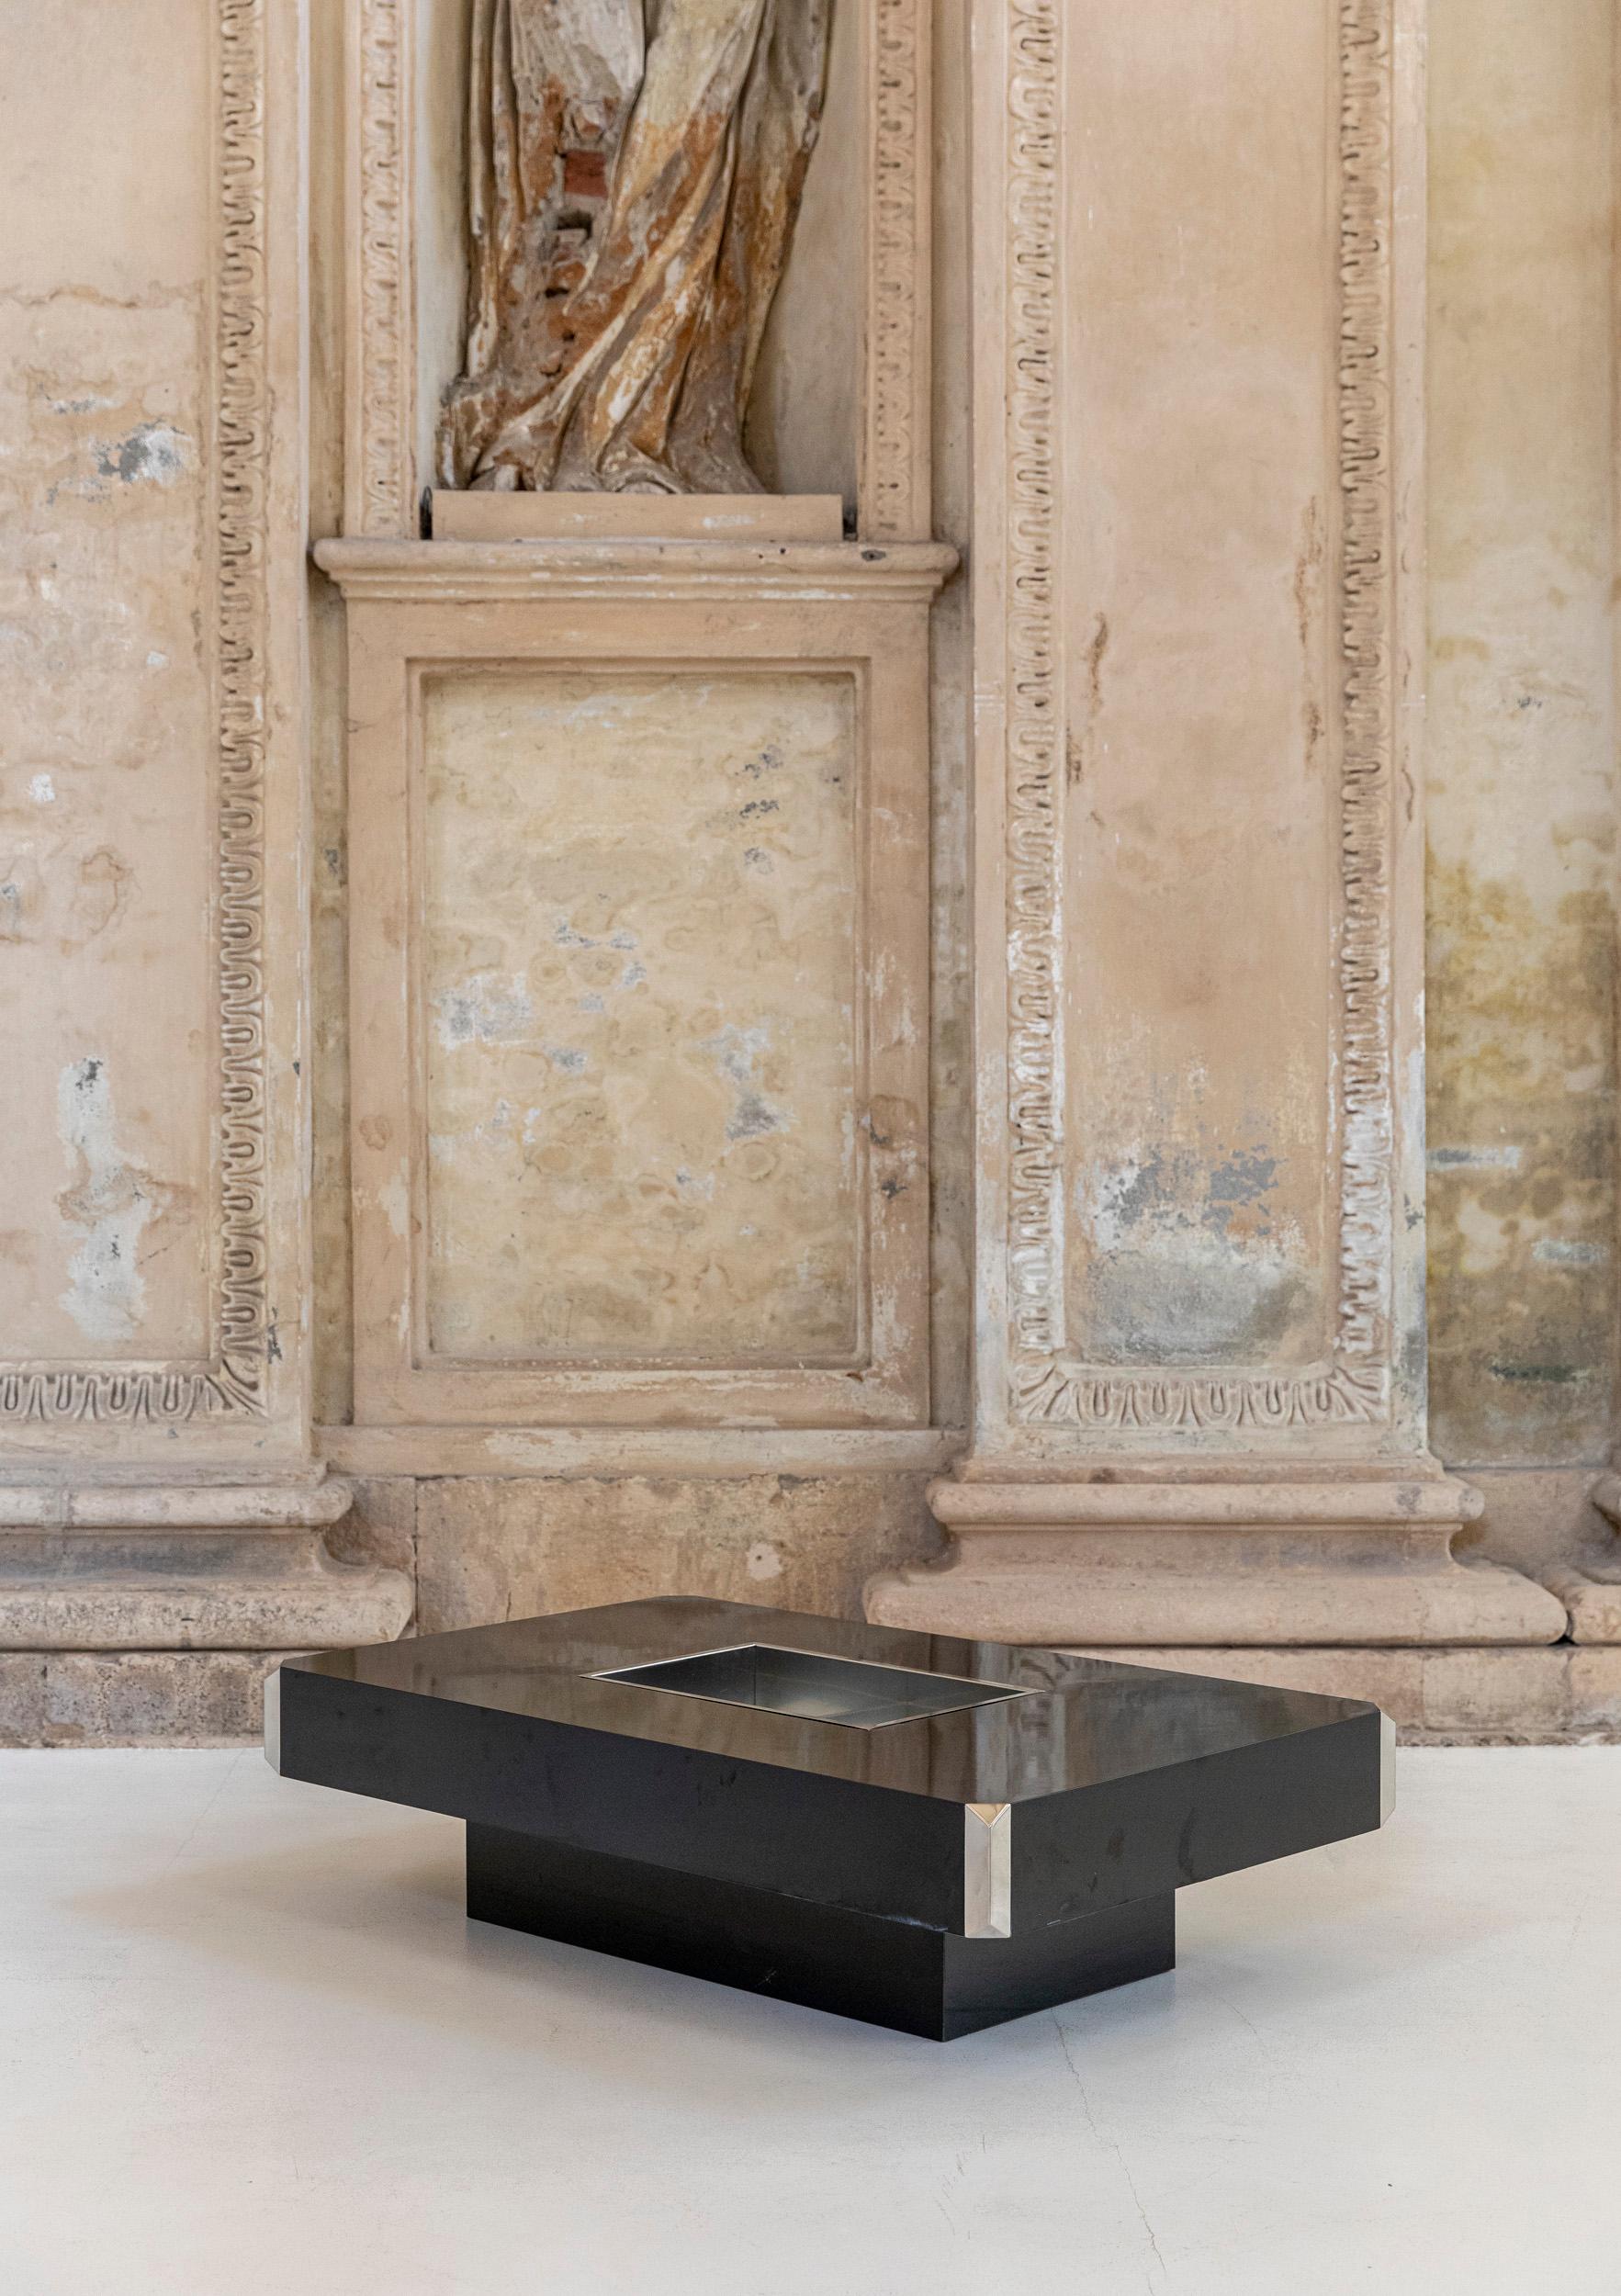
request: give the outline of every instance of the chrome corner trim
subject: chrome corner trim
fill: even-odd
[[[263,1741],[265,1756],[271,1768],[279,1774],[281,1767],[280,1731],[280,1668],[276,1667],[266,1676],[264,1685],[264,1716]]]
[[[1396,1724],[1390,1716],[1380,1714],[1379,1825],[1387,1823],[1394,1812],[1396,1797]]]
[[[1011,1934],[1011,1806],[1006,1803],[964,1805],[964,1936],[970,1939],[1007,1939]]]

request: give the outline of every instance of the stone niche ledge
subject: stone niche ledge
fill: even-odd
[[[929,602],[958,567],[958,554],[950,546],[933,543],[722,541],[714,539],[625,538],[617,537],[496,543],[351,539],[321,541],[313,548],[314,559],[352,601],[445,602],[517,600],[580,601],[632,595],[676,604],[739,595],[849,602],[879,597]]]

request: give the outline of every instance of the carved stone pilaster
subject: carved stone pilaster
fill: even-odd
[[[212,1009],[204,1050],[211,1069],[214,1142],[206,1215],[209,1225],[209,1348],[201,1360],[78,1362],[16,1356],[0,1362],[0,1451],[41,1452],[73,1445],[139,1450],[182,1425],[191,1434],[213,1424],[226,1444],[262,1442],[257,1424],[274,1413],[267,1210],[269,1117],[265,1073],[266,886],[265,775],[270,733],[273,448],[271,432],[267,84],[287,55],[272,56],[265,0],[216,0],[214,124],[218,171],[211,201],[213,236],[206,337],[212,433],[206,443],[208,487],[204,543],[208,617],[198,636],[212,674]],[[74,1080],[91,1095],[100,1063],[82,1062]],[[296,925],[273,961],[296,962],[299,933]],[[282,436],[275,452],[284,458],[297,438]]]
[[[1455,1562],[1450,1542],[1480,1506],[1426,1452],[1423,1281],[1423,0],[1323,0],[1238,19],[1223,5],[1073,12],[1057,0],[980,0],[975,11],[976,551],[978,1266],[974,1450],[933,1503],[959,1543],[949,1566],[877,1581],[869,1615],[884,1623],[1033,1640],[1172,1644],[1554,1640],[1561,1606],[1517,1573]],[[1244,139],[1196,133],[1194,121],[1244,105]]]

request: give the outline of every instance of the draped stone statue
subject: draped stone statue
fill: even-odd
[[[468,168],[469,303],[465,374],[446,395],[438,444],[439,483],[451,488],[734,492],[760,490],[742,448],[743,422],[768,312],[782,271],[821,112],[831,0],[473,0]]]

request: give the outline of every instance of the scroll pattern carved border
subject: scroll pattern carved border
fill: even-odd
[[[1296,1374],[1211,1376],[1151,1367],[1133,1372],[1076,1364],[1064,1356],[1062,1072],[1062,719],[1055,592],[1058,511],[1055,355],[1059,229],[1057,129],[1063,0],[1009,0],[1008,342],[1008,875],[1011,1402],[1017,1419],[1158,1435],[1293,1428],[1382,1420],[1390,1411],[1390,1312],[1395,1190],[1390,1062],[1392,679],[1392,504],[1390,465],[1391,0],[1339,0],[1340,165],[1339,474],[1344,520],[1341,578],[1343,735],[1339,835],[1338,1031],[1341,1066],[1337,1325],[1331,1360]]]
[[[350,115],[358,117],[357,159],[352,188],[355,216],[349,276],[350,332],[347,532],[358,535],[403,536],[416,533],[411,411],[414,396],[414,287],[410,254],[412,141],[407,106],[410,28],[404,16],[407,0],[359,0]]]
[[[929,0],[842,0],[869,9],[867,85],[871,164],[865,401],[861,422],[861,535],[875,541],[931,538],[929,489]],[[411,96],[414,19],[404,0],[352,0],[357,10],[352,66],[358,139],[352,197],[345,530],[350,535],[411,538],[418,532],[414,425],[416,333],[411,237],[413,186]]]
[[[265,96],[266,0],[218,0],[215,152],[218,223],[213,333],[215,429],[209,512],[212,537],[217,765],[215,878],[218,1112],[214,1351],[208,1362],[159,1365],[0,1365],[0,1423],[166,1422],[265,1411],[267,1370],[264,929],[267,432]]]
[[[861,528],[863,537],[877,540],[926,540],[931,538],[929,345],[929,43],[928,13],[918,0],[873,0],[870,84],[872,169],[867,397],[861,489]]]

